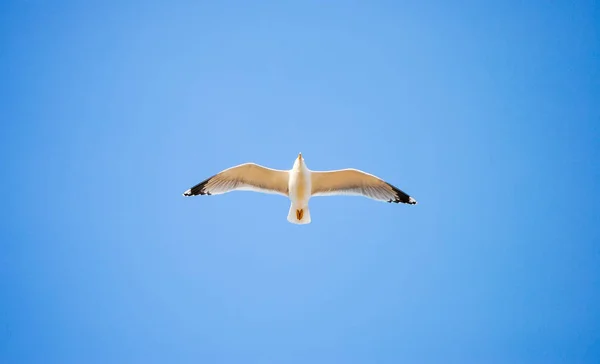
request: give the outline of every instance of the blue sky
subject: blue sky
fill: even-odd
[[[0,362],[5,363],[399,363],[597,363],[600,359],[600,243],[598,182],[600,177],[600,9],[597,2],[351,1],[240,2],[168,1],[22,1],[0,3],[0,146],[3,201],[0,218]],[[224,168],[251,161],[275,168],[288,169],[301,151],[309,168],[320,170],[355,167],[380,176],[418,199],[417,206],[386,204],[358,197],[322,197],[311,200],[311,225],[297,226],[286,222],[289,203],[284,197],[243,192],[184,199],[181,192]]]

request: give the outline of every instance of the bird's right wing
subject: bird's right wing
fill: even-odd
[[[237,190],[246,190],[264,193],[278,194],[288,196],[288,187],[289,175],[288,171],[278,170],[269,168],[253,163],[248,163],[236,166],[225,170],[197,184],[183,193],[184,196],[205,195],[212,195],[221,194]]]
[[[312,196],[340,195],[361,195],[376,200],[388,202],[412,204],[417,204],[417,201],[401,190],[394,186],[375,176],[356,169],[345,169],[333,171],[311,171]]]

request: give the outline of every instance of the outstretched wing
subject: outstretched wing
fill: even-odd
[[[356,169],[342,169],[344,170],[326,171],[315,171],[311,172],[312,192],[312,196],[343,195],[361,195],[375,200],[398,203],[417,204],[416,200],[401,190],[394,186],[375,176]]]
[[[212,195],[221,194],[237,190],[246,190],[264,193],[278,194],[288,196],[288,187],[289,175],[288,171],[278,170],[269,168],[253,163],[247,163],[229,168],[197,184],[183,193],[184,196],[205,195]]]

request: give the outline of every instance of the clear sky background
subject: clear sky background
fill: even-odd
[[[2,206],[0,214],[0,363],[600,363],[600,162],[600,7],[596,1],[289,1],[8,1],[0,3],[0,138]],[[223,169],[249,161],[280,169],[290,168],[301,151],[309,168],[319,170],[355,167],[380,176],[418,199],[417,206],[389,204],[358,197],[322,197],[311,200],[311,225],[299,226],[286,222],[290,202],[281,196],[238,192],[217,196],[183,197],[181,192]]]

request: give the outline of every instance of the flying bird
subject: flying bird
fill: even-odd
[[[349,195],[358,195],[380,201],[392,203],[418,204],[415,199],[396,187],[378,177],[356,169],[348,169],[325,171],[311,171],[306,164],[300,152],[291,170],[280,170],[268,168],[254,163],[246,163],[226,169],[201,182],[184,192],[183,196],[210,195],[216,195],[238,190],[244,190],[265,193],[282,195],[291,199],[291,204],[287,219],[293,224],[307,224],[311,222],[311,218],[308,204],[311,197],[316,196]]]

